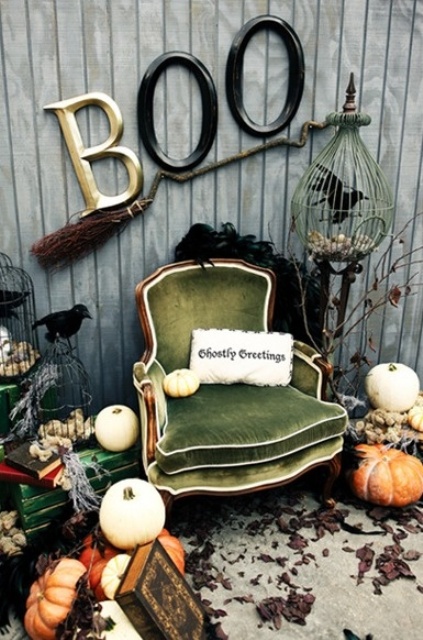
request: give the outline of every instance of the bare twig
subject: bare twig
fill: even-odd
[[[404,234],[417,217],[423,216],[423,212],[406,222],[398,232],[390,237],[389,243],[372,269],[373,276],[365,289],[347,310],[343,319],[339,323],[337,310],[340,288],[335,286],[337,274],[332,276],[329,286],[326,308],[321,310],[323,320],[321,329],[323,338],[321,345],[313,341],[310,331],[307,331],[312,345],[327,359],[335,364],[335,373],[330,382],[333,395],[342,403],[343,387],[351,388],[353,384],[348,378],[354,373],[355,377],[354,385],[358,385],[360,368],[370,363],[366,353],[368,348],[374,349],[371,339],[367,337],[367,323],[376,312],[388,305],[398,307],[401,300],[412,295],[415,290],[423,285],[422,281],[416,281],[421,273],[417,267],[423,263],[423,244],[410,249],[396,258],[392,258],[392,250],[398,243],[402,244]],[[307,329],[306,304],[306,292],[299,276],[305,325]],[[360,340],[365,345],[363,350],[351,346],[352,336],[359,331]],[[341,366],[341,358],[344,362],[346,357],[340,358],[343,351],[349,356],[347,364]],[[404,270],[408,271],[401,280],[398,274]],[[392,283],[393,277],[397,281]]]

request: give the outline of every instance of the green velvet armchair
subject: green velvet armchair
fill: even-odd
[[[276,284],[273,272],[239,260],[217,259],[202,266],[192,260],[163,266],[136,286],[136,302],[145,341],[145,351],[133,368],[133,380],[138,396],[141,427],[143,465],[147,478],[160,492],[165,502],[168,514],[175,499],[194,494],[228,495],[245,493],[286,484],[319,465],[325,468],[322,496],[325,505],[333,507],[332,486],[340,472],[343,437],[347,424],[347,414],[341,406],[325,400],[325,387],[332,368],[310,346],[294,340],[290,383],[285,386],[260,386],[248,384],[202,384],[194,395],[182,398],[167,397],[162,387],[166,373],[190,366],[192,331],[199,329],[227,329],[261,333],[270,331]]]

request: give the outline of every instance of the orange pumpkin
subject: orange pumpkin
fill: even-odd
[[[105,557],[98,560],[90,567],[88,575],[88,582],[89,586],[93,592],[96,599],[100,602],[103,600],[107,599],[101,584],[101,580],[103,571],[109,560],[116,556],[111,556],[109,557]]]
[[[183,546],[179,539],[175,536],[171,535],[167,529],[162,529],[162,530],[157,537],[158,540],[162,545],[182,575],[184,575],[185,569],[185,551]]]
[[[32,584],[26,603],[26,611],[24,619],[24,628],[32,640],[56,640],[56,630],[59,624],[64,621],[70,611],[73,602],[76,596],[76,585],[78,581],[86,572],[85,566],[76,559],[63,558],[55,566],[48,569]]]
[[[395,448],[388,448],[382,444],[371,445],[361,444],[355,447],[355,452],[359,460],[358,468],[350,470],[347,475],[351,489],[356,496],[371,503],[383,506],[403,507],[418,500],[423,495],[423,465],[418,458]]]
[[[121,552],[121,551],[109,543],[101,533],[89,534],[82,540],[82,550],[78,558],[79,561],[88,569],[89,569],[100,560],[104,558],[109,559]]]

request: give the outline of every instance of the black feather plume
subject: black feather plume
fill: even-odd
[[[230,258],[241,259],[258,266],[272,269],[276,275],[277,285],[273,330],[291,333],[298,340],[320,346],[322,339],[320,325],[320,279],[318,275],[311,273],[298,261],[288,259],[277,253],[272,242],[257,240],[255,235],[240,235],[231,223],[224,223],[219,232],[209,225],[202,223],[195,223],[175,248],[175,261],[194,260],[203,265],[211,262],[213,258]]]

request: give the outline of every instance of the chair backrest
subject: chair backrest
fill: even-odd
[[[192,330],[198,328],[224,328],[257,331],[267,330],[271,327],[275,293],[276,281],[274,274],[269,270],[254,266],[240,260],[224,259],[217,259],[202,266],[192,261],[171,264],[161,268],[137,285],[136,290],[137,307],[146,343],[146,350],[143,359],[147,363],[153,359],[157,359],[166,372],[189,366],[191,335]]]

